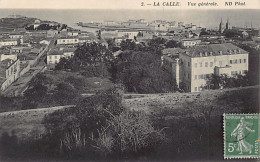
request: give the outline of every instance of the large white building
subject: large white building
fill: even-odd
[[[225,74],[231,76],[237,74],[245,74],[248,70],[248,53],[242,49],[230,43],[223,44],[217,44],[199,45],[195,46],[188,51],[179,54],[180,83],[184,83],[186,90],[190,92],[198,92],[208,88],[207,85],[207,78],[213,74],[218,75]]]
[[[199,92],[209,88],[207,85],[207,78],[213,74],[218,75],[226,74],[230,77],[234,76],[237,74],[245,74],[248,70],[248,52],[230,43],[226,43],[224,44],[217,44],[197,45],[188,49],[182,50],[175,49],[165,53],[162,59],[162,64],[164,68],[171,72],[173,76],[176,80],[178,86],[182,84],[185,91],[190,92]]]

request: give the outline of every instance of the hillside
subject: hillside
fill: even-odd
[[[192,105],[198,103],[206,105],[211,105],[215,107],[222,107],[221,111],[223,110],[234,109],[234,114],[238,108],[242,109],[246,107],[243,113],[250,112],[259,112],[259,99],[259,89],[258,85],[253,87],[248,87],[231,89],[223,90],[215,90],[199,93],[192,93],[160,94],[147,94],[142,95],[128,94],[125,96],[124,105],[129,108],[136,110],[143,110],[147,112],[147,113],[156,114],[164,112],[169,112],[160,117],[162,118],[169,119],[175,115],[171,115],[176,109],[181,111],[186,108],[192,108]],[[65,108],[63,107],[55,107],[51,108],[47,108],[17,111],[0,113],[0,136],[5,132],[11,133],[13,131],[17,137],[24,137],[38,130],[40,133],[44,131],[44,127],[41,123],[41,121],[45,115],[54,112],[55,110]],[[195,109],[191,111],[195,111]]]
[[[10,32],[14,30],[15,29],[28,27],[26,26],[33,24],[36,19],[36,18],[25,17],[22,17],[18,18],[4,18],[0,19],[0,33]],[[42,21],[41,19],[41,23],[46,23],[51,22],[53,21]]]
[[[23,28],[30,24],[35,23],[33,22],[37,19],[35,18],[22,17],[20,18],[4,18],[0,19],[0,32],[9,32],[14,30],[15,29],[19,28]]]

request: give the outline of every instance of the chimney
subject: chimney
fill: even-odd
[[[206,58],[208,55],[208,53],[206,51],[205,54]]]
[[[219,51],[219,54],[222,55],[222,51]]]
[[[199,56],[202,57],[202,52],[199,52]]]

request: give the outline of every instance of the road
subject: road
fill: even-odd
[[[27,89],[29,81],[36,75],[42,71],[46,66],[45,60],[47,56],[47,54],[50,50],[52,48],[55,46],[55,42],[57,38],[55,37],[54,37],[47,46],[43,53],[41,55],[39,59],[35,64],[34,66],[30,68],[30,70],[9,86],[3,93],[4,96],[18,96],[20,95]]]

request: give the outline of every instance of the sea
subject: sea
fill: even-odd
[[[7,15],[15,14],[24,15],[22,16],[38,18],[42,20],[49,20],[58,22],[66,24],[71,27],[79,29],[83,28],[76,25],[79,22],[102,22],[110,20],[117,21],[126,21],[130,19],[144,19],[148,21],[158,20],[175,21],[181,21],[186,24],[191,23],[204,28],[211,29],[218,29],[221,18],[225,24],[228,18],[231,26],[242,27],[251,27],[251,25],[255,28],[260,28],[260,10],[249,9],[227,10],[193,10],[189,9],[185,10],[172,10],[166,9],[168,10],[136,9],[76,9],[0,9],[0,19],[9,16]]]

